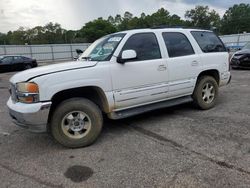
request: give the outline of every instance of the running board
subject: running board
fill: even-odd
[[[108,116],[111,119],[121,119],[129,117],[140,114],[158,109],[160,109],[173,106],[179,105],[185,103],[191,102],[192,100],[191,96],[184,96],[186,97],[182,97],[175,99],[168,100],[151,104],[142,106],[129,109],[109,113]]]

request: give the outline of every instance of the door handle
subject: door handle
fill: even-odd
[[[159,65],[158,67],[158,71],[165,71],[167,69],[166,65]]]
[[[199,64],[199,62],[195,60],[193,61],[192,61],[191,65],[194,66],[198,66]]]

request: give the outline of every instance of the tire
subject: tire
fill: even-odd
[[[27,70],[32,68],[32,65],[30,64],[25,64],[24,66],[24,70]]]
[[[209,76],[203,76],[199,78],[198,79],[193,95],[192,96],[194,103],[199,109],[205,110],[210,109],[214,107],[216,103],[218,95],[218,85],[216,81],[213,77]]]
[[[101,131],[102,130],[103,122],[102,112],[100,110],[98,106],[91,101],[87,99],[81,98],[73,98],[64,101],[56,108],[52,116],[51,123],[51,133],[55,140],[61,144],[66,147],[73,148],[83,147],[88,146],[95,142]]]

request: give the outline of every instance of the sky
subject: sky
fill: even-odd
[[[87,22],[100,17],[108,18],[109,15],[115,16],[117,14],[123,15],[125,11],[129,11],[135,16],[139,16],[143,12],[147,14],[151,14],[161,8],[165,8],[172,14],[176,14],[183,18],[184,18],[185,11],[193,8],[197,5],[207,5],[212,9],[214,9],[222,16],[228,8],[235,4],[244,3],[250,3],[250,0],[0,0],[0,31],[5,33],[11,30],[16,30],[21,26],[31,28],[40,25],[42,26],[50,22],[57,22],[64,28],[69,30],[70,29],[74,30],[79,29]]]

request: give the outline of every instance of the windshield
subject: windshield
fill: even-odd
[[[1,60],[5,57],[2,56],[0,56],[0,60]]]
[[[250,49],[250,43],[247,43],[242,49],[246,50],[244,49]]]
[[[98,61],[106,61],[110,60],[114,52],[118,45],[125,35],[124,33],[117,33],[119,34],[114,34],[106,36],[103,37],[97,40],[86,49],[79,59],[81,60]]]

